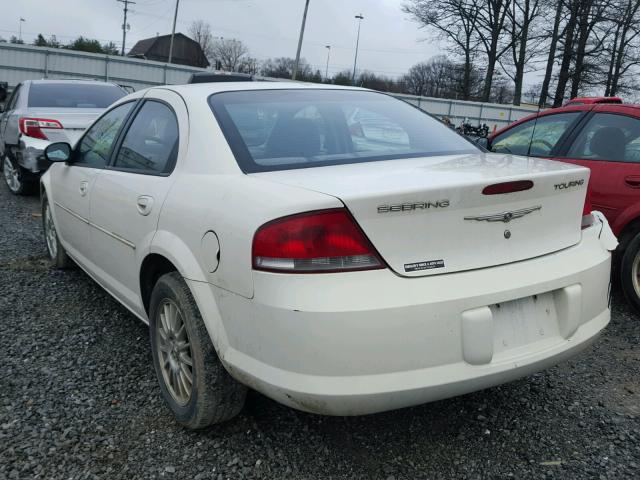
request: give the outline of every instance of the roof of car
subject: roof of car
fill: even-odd
[[[223,82],[180,85],[176,85],[153,87],[150,90],[161,88],[173,90],[185,98],[190,98],[194,100],[205,99],[214,93],[237,91],[268,90],[297,89],[296,90],[314,89],[333,90],[352,90],[367,91],[369,90],[357,87],[332,85],[330,84],[319,84],[290,81],[255,81],[253,82]]]
[[[107,82],[99,80],[70,79],[42,79],[38,80],[30,80],[24,81],[34,84],[98,84],[109,85],[118,86],[111,82]]]

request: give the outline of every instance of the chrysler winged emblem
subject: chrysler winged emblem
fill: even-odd
[[[535,211],[541,210],[542,206],[538,205],[533,207],[516,210],[502,212],[494,214],[483,215],[477,216],[467,216],[463,218],[466,220],[484,221],[491,222],[502,222],[507,223],[514,219],[523,217]]]

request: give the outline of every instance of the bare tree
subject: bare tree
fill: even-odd
[[[210,59],[213,57],[213,37],[210,24],[203,20],[197,20],[192,22],[188,30],[190,37],[198,43],[207,58]]]
[[[453,62],[442,55],[431,58],[426,62],[421,62],[411,67],[409,71],[400,80],[403,85],[405,92],[415,95],[427,96],[441,98],[459,98],[460,87],[463,82],[464,72],[464,66]],[[479,72],[474,68],[471,75],[472,81],[472,96],[479,87],[480,79]]]
[[[510,9],[512,0],[476,0],[476,7],[478,12],[477,19],[474,26],[481,44],[484,48],[486,55],[486,61],[485,80],[481,100],[488,101],[491,95],[491,90],[493,78],[496,70],[496,66],[502,55],[508,51],[511,46],[511,39],[505,37],[505,27],[509,18]]]
[[[520,105],[522,98],[522,94],[525,71],[532,60],[538,55],[540,51],[539,47],[530,45],[531,40],[536,40],[538,35],[536,21],[540,14],[540,0],[514,0],[512,1],[509,25],[509,31],[511,38],[511,57],[507,67],[501,62],[504,73],[514,81],[513,104]],[[534,70],[530,66],[529,71]]]
[[[216,62],[219,62],[222,70],[229,71],[237,71],[241,61],[249,52],[247,47],[239,40],[233,39],[226,39],[223,38],[214,40],[212,48],[212,56]]]
[[[551,7],[555,4],[552,28],[547,34],[549,51],[548,54],[544,78],[541,86],[538,104],[541,108],[546,105],[549,93],[554,64],[556,60],[556,54],[558,46],[562,16],[565,10],[565,5],[564,0],[552,0],[549,2],[545,2],[544,7]]]
[[[608,45],[607,52],[610,58],[605,87],[605,96],[616,95],[621,90],[626,90],[623,80],[633,67],[640,64],[640,0],[622,0],[613,5],[610,17],[615,27],[613,38],[613,42]]]
[[[450,45],[452,52],[463,58],[463,75],[460,98],[465,99],[470,99],[472,90],[472,79],[473,63],[477,50],[476,32],[479,13],[478,0],[406,0],[402,7],[404,12],[410,14],[412,18],[422,26],[435,32],[437,37],[443,39]]]

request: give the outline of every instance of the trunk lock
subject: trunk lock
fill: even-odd
[[[508,229],[504,231],[504,237],[505,239],[509,239],[511,237],[511,233]]]

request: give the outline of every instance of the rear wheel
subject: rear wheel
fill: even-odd
[[[24,169],[21,167],[13,160],[6,153],[2,160],[2,172],[5,182],[11,193],[18,195],[27,195],[33,193],[33,182],[29,181],[26,177]]]
[[[622,257],[620,268],[620,282],[625,296],[632,307],[640,314],[640,232],[627,244]]]
[[[73,262],[67,254],[59,240],[53,219],[51,207],[45,194],[42,201],[42,210],[43,228],[48,255],[54,267],[60,269],[66,269],[72,266]]]
[[[197,429],[227,420],[238,414],[243,407],[247,389],[228,374],[222,365],[213,346],[196,304],[183,278],[176,271],[161,276],[153,290],[150,303],[150,339],[154,365],[163,398],[179,423],[188,428]]]

